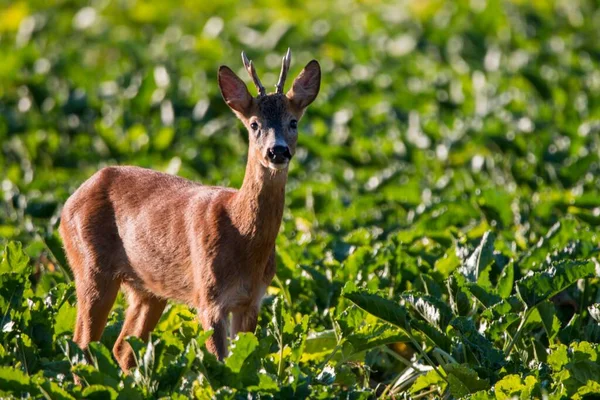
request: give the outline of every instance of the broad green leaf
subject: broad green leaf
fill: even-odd
[[[232,372],[237,373],[241,370],[244,362],[258,346],[258,340],[252,333],[240,332],[235,340],[231,343],[230,350],[230,354],[225,361],[225,364],[230,368]]]
[[[56,338],[63,334],[67,332],[73,332],[76,319],[77,312],[76,307],[72,305],[65,301],[62,306],[58,310],[54,317],[54,333]]]
[[[436,371],[432,370],[424,374],[419,376],[411,386],[409,392],[414,395],[421,391],[423,391],[432,387],[436,387],[440,388],[439,392],[441,393],[445,387],[447,382],[439,375]]]
[[[459,268],[459,272],[470,282],[478,282],[480,275],[487,266],[493,261],[493,257],[495,236],[490,230],[484,234],[478,247],[473,252],[463,265]]]
[[[331,329],[319,332],[311,332],[306,339],[305,350],[302,360],[307,361],[314,358],[324,357],[325,354],[329,354],[337,345],[337,339],[334,330]]]
[[[23,250],[21,242],[10,242],[4,246],[0,259],[0,274],[14,274],[27,276],[31,273],[32,269],[29,264],[29,258]]]
[[[463,397],[482,390],[486,390],[490,388],[490,384],[488,380],[483,380],[479,378],[477,372],[472,369],[466,364],[447,364],[445,368],[449,385],[450,392],[457,397]]]
[[[504,268],[498,281],[496,289],[499,296],[505,299],[511,295],[514,283],[514,262],[511,260]]]
[[[557,344],[552,350],[548,358],[548,362],[554,371],[559,371],[563,366],[567,364],[569,360],[568,351],[568,347],[563,344]]]
[[[449,295],[450,304],[454,314],[458,316],[466,316],[471,310],[471,303],[467,294],[463,288],[466,286],[465,278],[461,275],[457,273],[449,277],[446,282]]]
[[[357,289],[353,283],[347,283],[342,292],[343,296],[351,301],[362,309],[375,316],[406,331],[410,331],[407,321],[406,311],[403,307],[396,303],[362,289]]]
[[[465,317],[457,317],[450,324],[455,330],[460,342],[474,359],[477,364],[483,367],[488,368],[493,371],[498,369],[505,364],[503,352],[498,349],[476,329],[473,321]]]
[[[411,327],[419,331],[425,335],[431,342],[445,351],[449,352],[451,347],[451,341],[446,334],[435,327],[423,321],[415,320],[411,320],[410,323]]]
[[[64,389],[57,383],[52,381],[47,378],[40,376],[31,377],[33,382],[38,385],[39,391],[43,394],[45,398],[49,398],[53,400],[74,400],[75,398],[68,392]]]
[[[416,292],[407,292],[401,296],[424,320],[435,327],[439,330],[444,331],[453,317],[451,308],[447,304],[432,296],[423,294]]]
[[[600,397],[600,383],[596,380],[588,380],[585,385],[578,388],[576,393],[573,395],[572,399],[576,400],[585,399],[595,398]]]
[[[567,288],[578,280],[594,276],[595,272],[595,268],[593,262],[575,261],[564,261],[555,264],[545,271],[532,273],[516,282],[518,295],[528,308],[535,307],[545,300],[548,299]]]
[[[110,387],[114,389],[118,389],[120,379],[116,379],[109,375],[99,371],[94,367],[90,365],[82,364],[77,364],[72,367],[72,372],[90,385],[97,385],[103,387]]]
[[[489,288],[487,289],[476,283],[466,283],[465,286],[473,295],[476,299],[480,301],[482,305],[486,308],[492,307],[493,306],[501,301],[501,297],[492,292],[493,289]]]
[[[89,346],[89,350],[92,356],[94,364],[98,371],[109,376],[115,380],[120,380],[120,369],[113,359],[112,353],[108,350],[105,346],[98,342],[92,342]]]
[[[30,377],[20,370],[9,366],[0,366],[0,393],[10,393],[20,397],[29,394],[36,394],[38,391],[35,384],[32,383]]]
[[[580,342],[578,343],[572,343],[568,348],[564,345],[557,346],[548,357],[548,361],[553,371],[552,376],[557,384],[567,395],[571,397],[575,395],[581,387],[585,386],[590,381],[597,381],[597,377],[600,376],[600,351],[597,344],[592,344],[588,342]]]
[[[540,384],[534,376],[529,375],[523,379],[518,375],[507,375],[494,385],[494,390],[496,395],[496,399],[501,400],[507,400],[518,399],[527,400],[539,396],[539,394],[534,395],[536,391],[539,391]]]
[[[86,399],[97,400],[102,400],[107,399],[116,400],[118,396],[118,392],[113,387],[96,384],[92,384],[83,390],[82,394]]]
[[[348,336],[346,339],[352,346],[355,353],[366,351],[380,346],[400,342],[402,343],[410,341],[410,338],[401,330],[387,324],[379,324],[375,325],[369,325]]]
[[[555,337],[558,333],[560,328],[560,321],[556,315],[556,311],[554,306],[550,301],[546,301],[539,304],[534,312],[539,313],[540,318],[545,330],[548,337],[548,340],[552,342]]]

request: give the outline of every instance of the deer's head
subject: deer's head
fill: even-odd
[[[224,100],[244,124],[249,132],[250,152],[249,156],[258,160],[263,167],[273,170],[285,170],[295,152],[298,132],[298,124],[307,106],[314,101],[319,91],[321,74],[319,63],[315,60],[310,61],[294,81],[291,89],[284,94],[284,86],[291,60],[290,49],[283,59],[281,72],[275,93],[267,93],[259,79],[251,61],[242,53],[243,62],[258,91],[258,97],[251,96],[244,82],[227,66],[220,66],[218,76],[219,86]]]

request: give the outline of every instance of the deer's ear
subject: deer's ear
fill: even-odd
[[[227,66],[220,66],[218,73],[218,83],[223,98],[230,108],[244,115],[250,110],[252,102],[252,98],[244,82]]]
[[[302,110],[304,109],[314,101],[318,94],[320,88],[321,72],[319,63],[315,60],[311,60],[305,67],[294,81],[291,89],[285,94],[294,106]]]

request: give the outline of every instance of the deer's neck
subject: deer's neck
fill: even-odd
[[[287,170],[275,171],[264,168],[259,161],[250,156],[249,157],[243,184],[232,200],[231,215],[232,222],[242,237],[246,239],[248,245],[252,248],[254,252],[264,248],[268,255],[272,252],[282,219],[285,196],[285,187],[287,180]]]

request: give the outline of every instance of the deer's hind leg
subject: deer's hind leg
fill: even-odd
[[[135,356],[131,347],[125,340],[128,336],[135,336],[145,341],[148,340],[150,332],[154,329],[160,318],[165,308],[167,301],[132,287],[128,285],[124,285],[128,303],[125,319],[121,332],[113,348],[113,353],[119,364],[125,372],[136,365]]]
[[[74,336],[74,340],[81,349],[87,352],[89,343],[93,341],[99,341],[106,324],[108,316],[117,296],[120,283],[118,280],[109,279],[101,275],[89,275],[85,274],[82,276],[76,276],[77,314]]]
[[[110,261],[93,256],[91,251],[85,252],[79,247],[75,246],[70,235],[63,234],[65,249],[75,280],[77,303],[77,314],[74,332],[74,342],[85,352],[88,357],[87,350],[90,342],[100,340],[109,314],[118,293],[120,282],[110,271]]]

